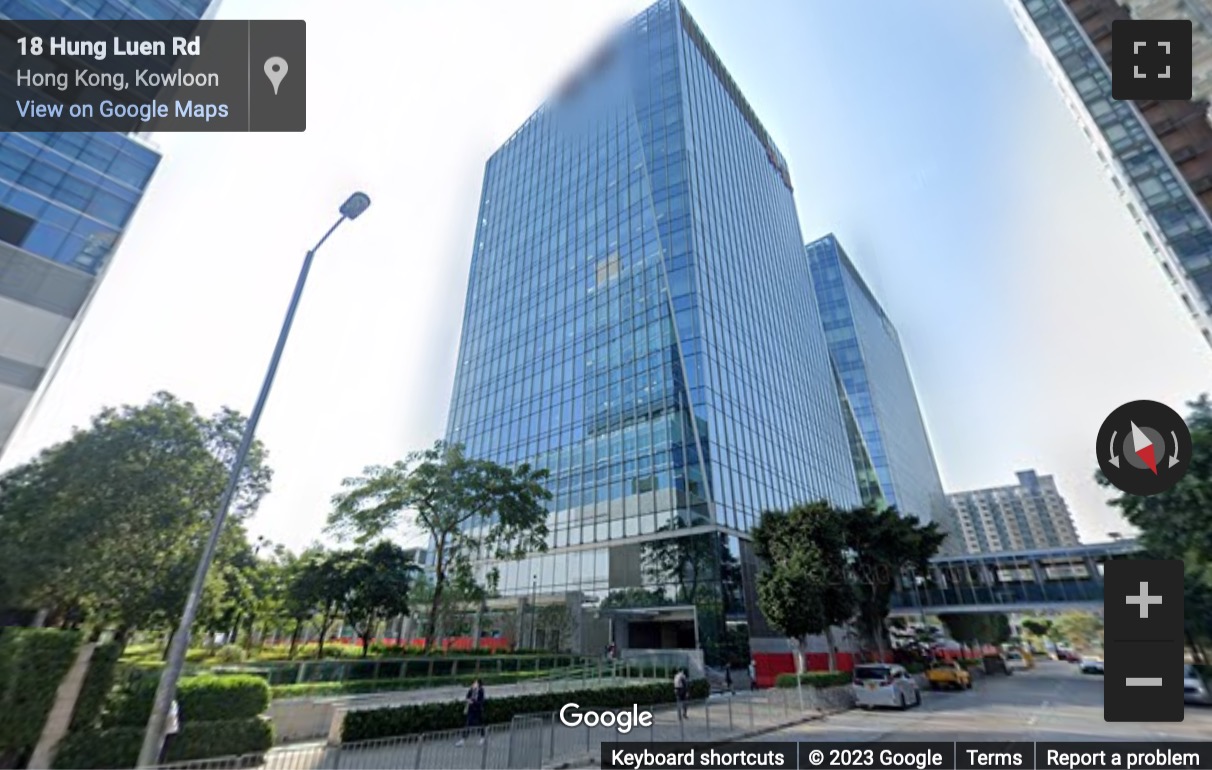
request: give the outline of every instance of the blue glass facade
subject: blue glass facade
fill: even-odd
[[[855,451],[855,467],[865,504],[894,506],[902,513],[937,522],[950,535],[948,547],[959,548],[960,540],[954,518],[944,493],[915,390],[896,330],[834,235],[830,234],[805,246],[832,364],[858,434],[851,439],[862,448]]]
[[[135,140],[120,134],[34,134],[0,133],[0,205],[18,225],[7,233],[0,233],[1,239],[37,255],[91,274],[99,273],[134,211],[159,161],[159,154]]]
[[[1088,135],[1096,143],[1100,160],[1109,167],[1118,192],[1128,200],[1128,208],[1186,307],[1196,319],[1206,340],[1212,344],[1212,220],[1199,202],[1134,102],[1113,100],[1110,70],[1064,0],[1008,0],[1021,28],[1044,59]]]
[[[160,155],[139,138],[113,133],[8,133],[0,134],[0,329],[15,329],[14,333],[0,336],[0,452],[6,446],[29,407],[53,377],[106,266],[131,219],[158,164]],[[31,20],[74,19],[201,19],[208,11],[210,0],[0,0],[0,18]]]
[[[160,154],[136,139],[119,134],[30,134],[6,133],[0,136],[0,206],[8,210],[0,219],[7,219],[7,228],[0,227],[0,239],[40,256],[95,275],[101,270],[134,211],[158,163]],[[18,19],[98,19],[115,20],[200,19],[206,13],[211,0],[0,0],[0,17]]]
[[[725,622],[745,623],[751,582],[740,577],[753,563],[744,536],[763,511],[823,497],[846,506],[859,502],[843,420],[811,289],[786,163],[690,17],[679,4],[663,0],[632,21],[491,157],[486,168],[447,437],[466,445],[470,454],[510,464],[528,461],[550,470],[550,553],[500,565],[502,595],[583,590],[624,606],[635,600],[697,604],[703,648],[724,643]]]

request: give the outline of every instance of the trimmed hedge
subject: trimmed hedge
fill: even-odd
[[[674,702],[675,696],[671,681],[634,686],[625,686],[558,693],[529,694],[496,699],[489,696],[485,704],[484,724],[508,723],[515,715],[554,711],[573,701],[586,708],[622,708],[634,705],[652,705]],[[345,715],[341,739],[344,743],[459,728],[465,725],[464,705],[462,700],[352,711]],[[707,680],[693,680],[689,693],[693,699],[707,698],[710,688]]]
[[[112,642],[99,645],[95,648],[72,716],[70,731],[76,731],[90,729],[96,726],[102,711],[113,688],[117,665],[122,650],[119,644]]]
[[[182,720],[180,732],[170,749],[167,760],[171,761],[239,755],[258,754],[268,751],[273,746],[273,729],[269,719],[257,718],[206,722],[195,722],[192,726]]]
[[[468,676],[448,677],[360,680],[345,682],[321,682],[270,686],[271,699],[278,699],[298,697],[319,697],[392,691],[402,691],[460,684],[465,685],[470,681]],[[549,670],[541,672],[517,672],[480,676],[486,686],[518,683],[550,674]]]
[[[95,768],[122,768],[133,767],[137,761],[144,735],[144,729],[133,727],[120,727],[102,730],[93,729],[70,733],[58,746],[51,764],[53,768],[88,770]]]
[[[73,664],[81,636],[76,632],[47,629],[6,628],[0,634],[0,753],[15,753],[23,756],[36,745],[56,696],[60,682]]]
[[[807,672],[801,675],[800,680],[805,686],[822,688],[848,684],[852,683],[852,673],[847,671],[839,671],[835,672]],[[776,676],[775,687],[780,688],[796,688],[796,673],[784,673]]]
[[[262,677],[247,675],[207,675],[180,679],[177,697],[182,728],[191,722],[212,722],[249,719],[259,716],[269,707],[269,684]],[[138,727],[146,725],[151,712],[157,682],[156,678],[137,678],[118,696],[107,711],[104,722],[105,727]]]
[[[272,725],[265,718],[245,719],[186,723],[182,721],[180,731],[169,747],[165,761],[173,762],[229,756],[262,754],[270,749],[273,743]],[[71,734],[61,743],[53,761],[53,767],[92,770],[98,768],[132,768],[137,761],[145,728],[126,726],[102,730],[89,730]]]

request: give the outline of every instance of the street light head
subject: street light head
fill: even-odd
[[[351,220],[355,219],[363,213],[370,205],[371,201],[367,194],[360,192],[355,192],[344,202],[340,208],[340,213],[346,218]]]

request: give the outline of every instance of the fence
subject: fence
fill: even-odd
[[[275,724],[275,736],[278,744],[318,739],[329,736],[335,719],[341,718],[338,712],[438,700],[458,700],[470,683],[470,679],[458,684],[448,683],[440,688],[422,688],[349,695],[316,696],[273,700],[268,711]],[[632,661],[603,662],[551,672],[512,684],[491,687],[494,694],[517,694],[555,692],[613,686],[652,678],[672,679],[674,668],[665,661],[640,659]]]
[[[588,763],[589,757],[598,757],[603,742],[700,741],[727,741],[793,724],[815,715],[848,709],[854,704],[849,687],[773,689],[714,697],[688,703],[684,717],[675,703],[642,709],[653,714],[652,726],[634,728],[622,735],[613,727],[566,726],[555,712],[514,716],[512,723],[420,734],[337,745],[312,744],[274,749],[264,755],[215,758],[162,766],[162,770],[374,770],[392,768],[423,770],[534,770],[561,763]]]

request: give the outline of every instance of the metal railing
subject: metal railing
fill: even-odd
[[[320,739],[330,735],[333,722],[340,712],[456,700],[475,677],[469,677],[465,682],[424,689],[404,689],[355,694],[315,696],[308,698],[285,699],[271,704],[270,713],[279,729],[277,733],[278,741],[289,743]],[[489,685],[489,693],[505,691],[512,695],[566,692],[572,690],[617,686],[624,680],[635,679],[641,674],[654,675],[650,672],[602,663],[596,663],[553,671],[548,674],[503,685]],[[672,669],[669,670],[663,673],[672,679]]]
[[[336,745],[317,743],[276,748],[262,755],[233,756],[161,765],[162,770],[378,770],[386,767],[410,770],[537,770],[557,764],[585,762],[599,755],[603,742],[695,741],[706,742],[733,740],[790,725],[818,715],[849,709],[853,703],[850,685],[831,688],[772,689],[718,696],[687,702],[684,717],[677,703],[640,707],[653,714],[652,724],[621,733],[614,727],[567,726],[560,720],[558,712],[518,715],[509,723],[473,728],[464,728]]]

